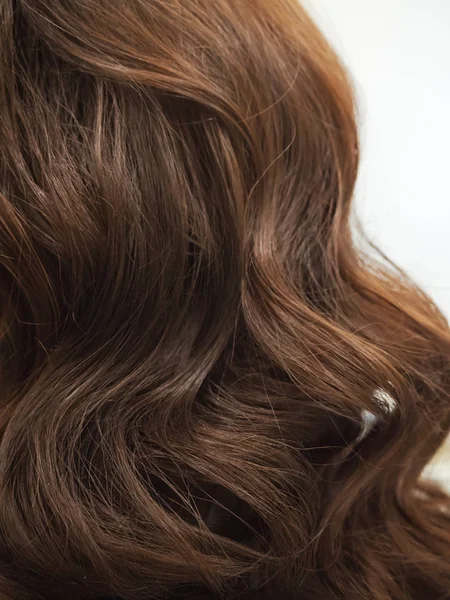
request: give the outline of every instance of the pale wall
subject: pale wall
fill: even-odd
[[[342,55],[354,75],[360,103],[363,156],[357,199],[357,209],[370,235],[391,258],[407,270],[418,282],[422,284],[450,317],[450,0],[308,0],[307,5]]]

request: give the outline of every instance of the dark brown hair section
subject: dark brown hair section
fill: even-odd
[[[357,171],[358,147],[352,92],[343,68],[321,34],[295,0],[0,0],[0,392],[0,600],[70,599],[115,597],[127,600],[239,598],[289,600],[434,600],[448,598],[450,583],[450,501],[442,491],[418,481],[422,470],[447,435],[450,424],[450,337],[447,323],[428,299],[399,272],[369,261],[355,247],[349,227],[350,205]],[[363,415],[377,422],[364,434]]]

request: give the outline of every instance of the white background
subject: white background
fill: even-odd
[[[316,19],[348,66],[354,78],[359,105],[361,128],[362,156],[361,170],[356,197],[356,209],[370,238],[424,287],[450,318],[450,0],[306,0],[304,4]]]

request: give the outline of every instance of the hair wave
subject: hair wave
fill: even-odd
[[[446,321],[429,299],[396,269],[366,256],[351,237],[350,215],[358,162],[358,140],[353,94],[343,66],[314,24],[295,0],[0,0],[0,330],[1,437],[0,442],[0,599],[9,600],[117,597],[126,600],[161,598],[444,600],[450,588],[450,499],[436,487],[420,481],[421,472],[449,432],[450,423],[450,335]]]

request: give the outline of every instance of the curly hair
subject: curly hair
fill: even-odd
[[[427,296],[389,262],[371,257],[354,239],[351,205],[358,165],[358,136],[352,87],[334,51],[296,0],[0,0],[0,391],[0,600],[119,598],[123,600],[177,599],[322,600],[442,600],[450,597],[450,501],[441,488],[421,480],[421,473],[450,431],[450,335],[447,322]]]

